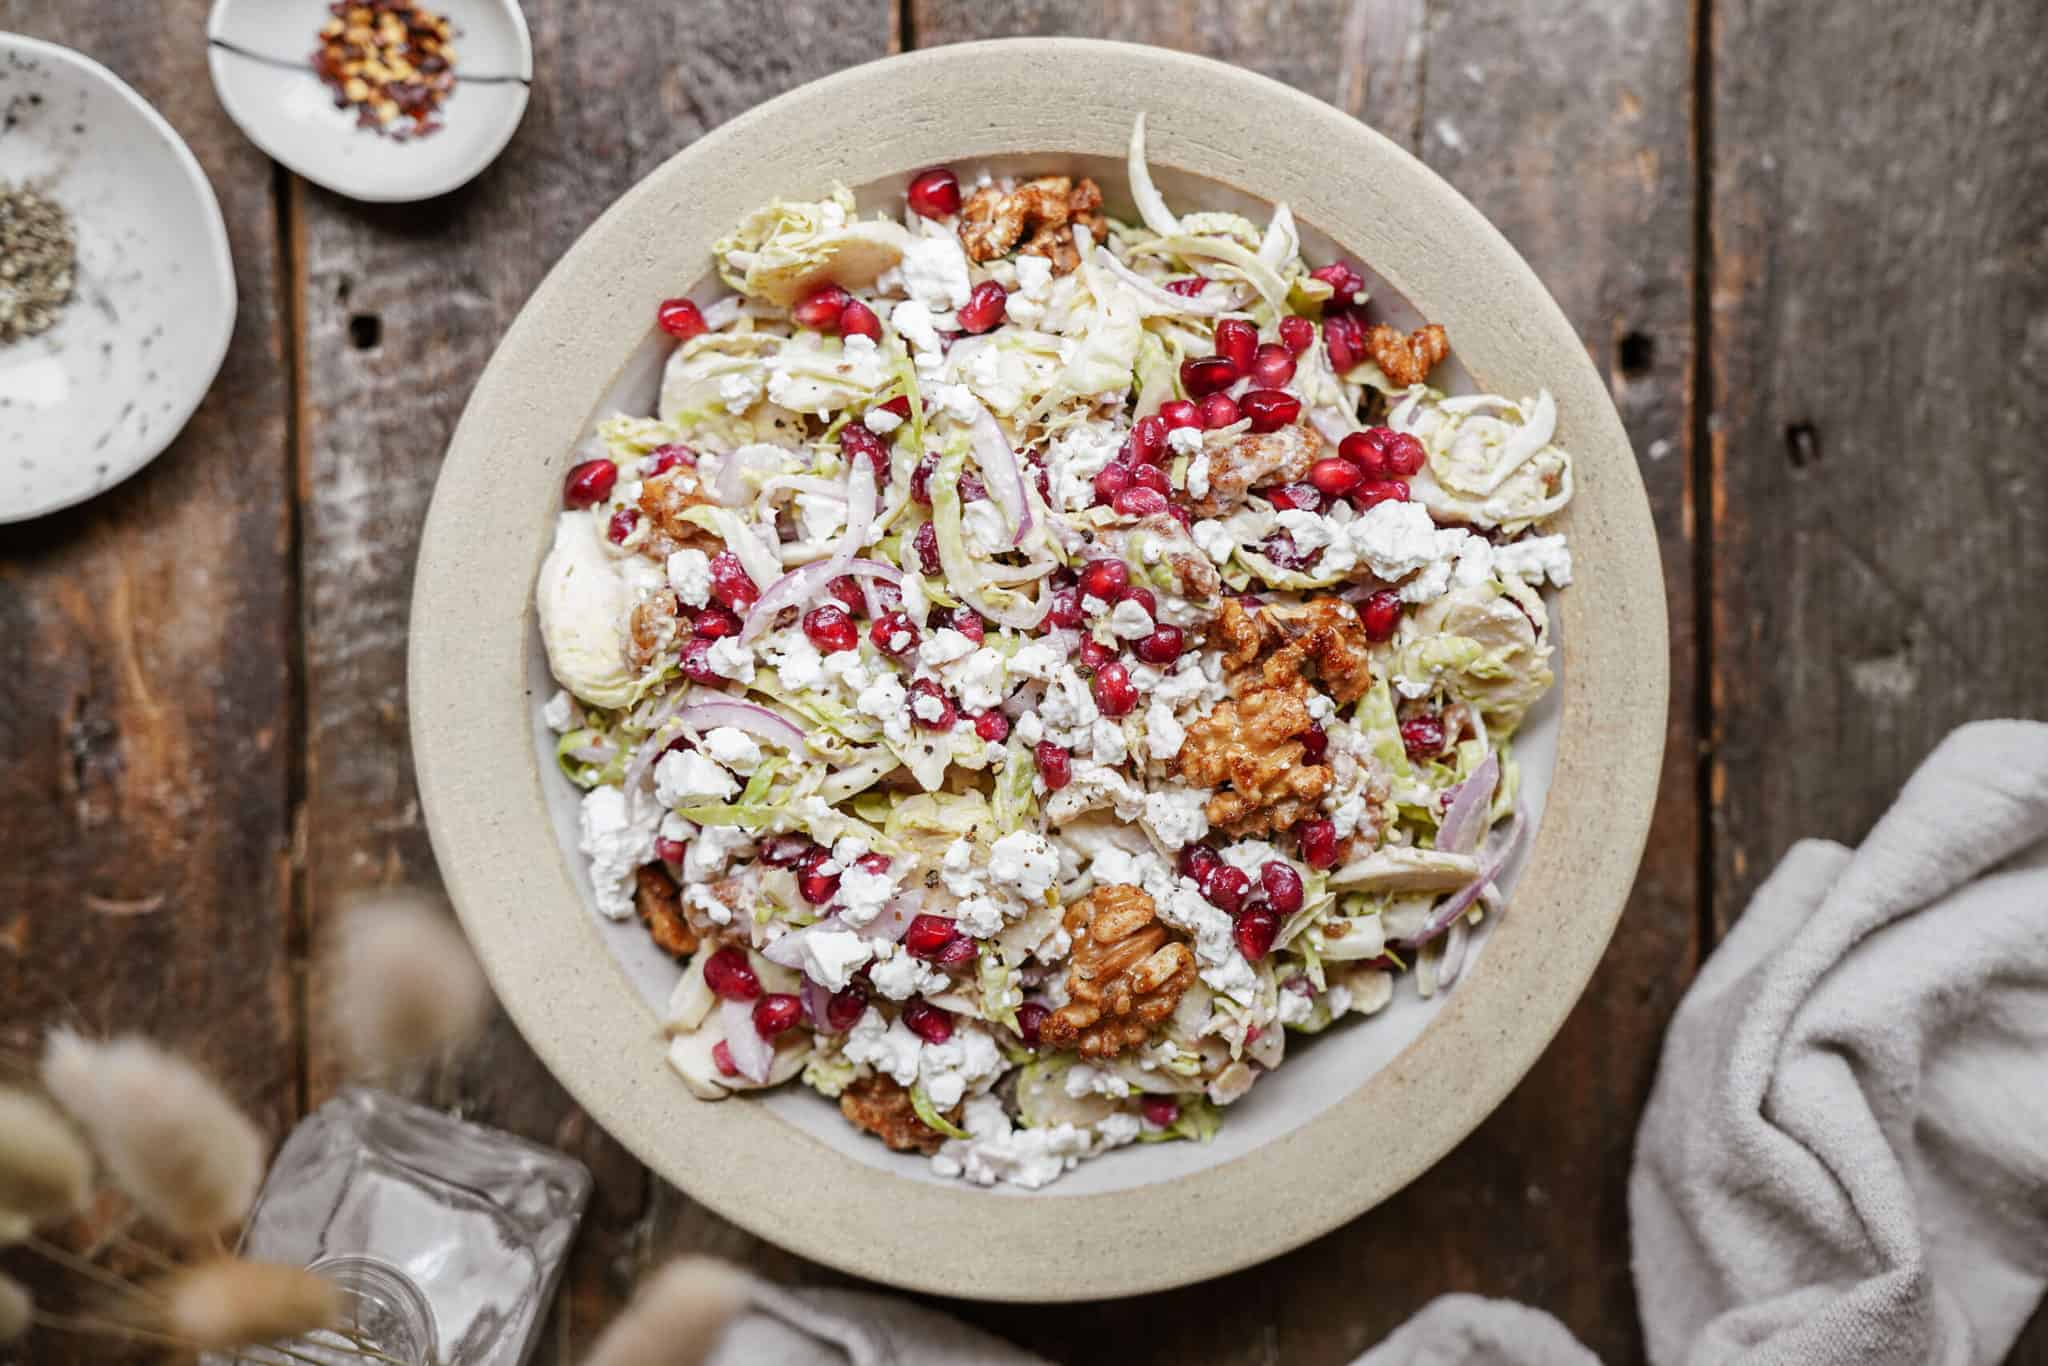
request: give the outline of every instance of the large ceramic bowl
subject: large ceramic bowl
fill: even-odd
[[[1632,455],[1603,385],[1567,320],[1507,242],[1438,177],[1378,135],[1311,98],[1229,66],[1134,46],[1054,39],[952,47],[890,59],[812,84],[743,116],[674,157],[610,209],[550,274],[510,331],[472,396],[441,474],[419,562],[411,645],[412,718],[425,811],[448,886],[508,1010],[540,1056],[594,1117],[659,1173],[717,1212],[801,1254],[877,1280],[962,1296],[1041,1300],[1117,1296],[1188,1282],[1269,1257],[1361,1213],[1425,1171],[1496,1106],[1538,1057],[1583,989],[1617,923],[1642,848],[1661,756],[1666,693],[1666,622],[1654,533]],[[1546,808],[1506,912],[1454,993],[1335,1029],[1299,1051],[1237,1106],[1213,1145],[1153,1145],[1104,1156],[1040,1193],[992,1192],[934,1179],[922,1162],[890,1155],[801,1087],[767,1099],[696,1102],[667,1068],[655,1007],[673,976],[636,926],[600,925],[574,845],[574,794],[552,769],[536,712],[549,683],[530,601],[571,450],[595,419],[617,407],[647,411],[665,346],[651,324],[658,301],[689,287],[714,296],[708,249],[728,225],[767,196],[816,197],[839,179],[880,207],[915,168],[1068,169],[1098,174],[1116,210],[1124,146],[1139,110],[1148,112],[1154,177],[1177,208],[1293,206],[1310,257],[1341,252],[1373,268],[1379,301],[1446,323],[1463,368],[1451,381],[1519,395],[1549,387],[1562,414],[1560,440],[1578,459],[1578,495],[1568,514],[1578,582],[1557,597],[1562,684],[1523,745],[1531,792]]]

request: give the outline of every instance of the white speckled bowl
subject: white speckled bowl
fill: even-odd
[[[78,503],[131,476],[169,445],[196,409],[224,360],[236,314],[236,288],[224,222],[206,175],[174,129],[113,72],[70,48],[0,32],[0,108],[8,125],[0,135],[0,180],[33,186],[70,213],[78,251],[73,299],[51,330],[0,348],[0,523],[22,520]]]
[[[402,142],[357,128],[355,113],[337,108],[332,93],[309,64],[329,9],[323,0],[215,0],[208,22],[209,67],[217,93],[231,118],[254,143],[294,172],[341,195],[367,202],[411,202],[447,193],[470,181],[494,160],[513,136],[528,104],[532,74],[531,38],[516,0],[431,0],[427,7],[453,25],[456,83],[441,113],[442,127],[431,135]]]
[[[1323,104],[1238,69],[1158,50],[1075,40],[1023,40],[937,49],[866,66],[808,86],[739,118],[675,157],[609,210],[543,282],[477,386],[444,465],[418,564],[411,651],[412,717],[425,812],[450,890],[508,1008],[536,1050],[593,1115],[657,1171],[718,1212],[804,1255],[880,1280],[942,1293],[1025,1301],[1132,1294],[1214,1275],[1283,1251],[1368,1208],[1425,1170],[1484,1117],[1533,1063],[1587,982],[1623,906],[1647,826],[1662,752],[1667,631],[1655,538],[1633,457],[1602,383],[1565,318],[1506,242],[1447,185],[1385,140]],[[1313,256],[1336,244],[1380,276],[1379,300],[1399,298],[1448,327],[1464,367],[1490,390],[1554,393],[1580,478],[1569,517],[1579,581],[1559,597],[1562,684],[1546,712],[1532,718],[1525,755],[1532,797],[1548,805],[1506,914],[1453,994],[1341,1028],[1298,1050],[1233,1111],[1215,1144],[1139,1148],[1097,1159],[1041,1193],[991,1192],[942,1181],[848,1129],[830,1105],[805,1092],[705,1105],[667,1072],[655,1007],[672,977],[637,930],[599,924],[573,843],[573,795],[553,771],[535,710],[550,689],[530,601],[572,447],[599,415],[648,402],[664,345],[651,325],[656,302],[690,287],[710,298],[709,243],[767,194],[810,197],[842,179],[879,205],[921,166],[1076,169],[1100,175],[1115,208],[1129,123],[1141,107],[1149,114],[1154,174],[1176,208],[1291,203]]]

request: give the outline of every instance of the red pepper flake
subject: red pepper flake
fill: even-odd
[[[431,134],[442,126],[436,115],[456,84],[449,21],[406,0],[336,0],[319,34],[321,45],[310,58],[315,72],[334,90],[337,108],[357,110],[358,126],[402,141]]]

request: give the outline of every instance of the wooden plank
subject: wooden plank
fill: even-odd
[[[1624,1179],[1637,1116],[1654,1068],[1656,1044],[1696,960],[1699,853],[1689,401],[1694,236],[1690,22],[1682,12],[1623,1],[1562,9],[1491,0],[1442,0],[1427,7],[1395,0],[1255,6],[1030,2],[996,13],[954,4],[921,3],[914,31],[919,44],[1021,33],[1081,33],[1147,40],[1240,62],[1328,99],[1418,150],[1504,228],[1558,296],[1606,371],[1639,452],[1664,543],[1674,632],[1672,712],[1666,775],[1642,879],[1606,964],[1555,1044],[1507,1105],[1427,1178],[1376,1212],[1290,1256],[1215,1284],[1060,1316],[1012,1307],[952,1306],[1063,1361],[1348,1361],[1437,1294],[1458,1289],[1515,1297],[1554,1311],[1606,1360],[1641,1356],[1628,1271]]]
[[[1725,925],[1795,837],[1860,838],[1932,746],[1955,724],[1981,716],[2042,714],[2048,626],[2029,588],[2048,573],[2048,500],[2037,436],[2048,410],[2039,372],[2048,281],[2042,270],[2040,205],[2048,194],[2048,92],[2037,78],[2048,51],[2048,15],[2033,0],[1994,0],[1951,15],[1892,0],[1847,9],[1761,0],[1715,7],[1712,318],[1715,609],[1713,622],[1715,913]]]
[[[239,282],[239,322],[220,378],[180,439],[142,474],[88,504],[0,532],[0,631],[9,664],[0,674],[0,792],[8,855],[0,864],[0,1041],[10,1053],[34,1051],[45,1028],[67,1022],[92,1031],[142,1030],[185,1048],[212,1068],[275,1134],[294,1117],[296,1058],[288,938],[289,797],[295,652],[290,495],[273,188],[269,166],[218,109],[205,69],[204,0],[178,0],[149,12],[0,0],[0,28],[69,45],[107,64],[154,104],[190,145],[221,199]],[[28,1353],[46,1366],[115,1360],[103,1341],[40,1334]]]
[[[524,124],[499,161],[468,189],[426,204],[367,209],[306,186],[293,187],[303,332],[305,587],[309,722],[307,907],[315,930],[350,891],[391,881],[432,885],[435,874],[414,794],[405,717],[405,627],[417,537],[445,444],[473,383],[517,310],[554,261],[611,200],[700,133],[790,86],[888,51],[897,23],[884,0],[826,7],[762,7],[731,0],[687,6],[590,6],[550,0],[526,6],[536,42],[536,83]],[[596,1168],[599,1188],[543,1361],[587,1344],[652,1251],[705,1246],[757,1265],[778,1255],[666,1190],[574,1107],[501,1017],[482,1047],[428,1089],[432,1100],[579,1154]],[[338,1080],[338,1065],[316,1009],[309,1051],[315,1102]]]

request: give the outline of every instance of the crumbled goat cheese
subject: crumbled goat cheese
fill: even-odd
[[[823,544],[832,540],[845,521],[847,506],[846,501],[837,496],[799,491],[794,499],[799,529],[802,539],[813,544]]]
[[[1000,932],[1006,921],[1005,909],[1002,903],[991,897],[983,896],[972,896],[958,903],[955,912],[956,923],[961,932],[978,939],[987,939]]]
[[[688,804],[694,799],[707,799],[713,802],[727,801],[741,789],[737,780],[722,767],[698,751],[691,750],[666,753],[653,766],[657,799],[663,807],[671,808]]]
[[[1521,578],[1533,585],[1539,585],[1545,577],[1556,587],[1566,587],[1573,581],[1571,556],[1564,534],[1530,537],[1492,548],[1492,564],[1496,572]]]
[[[544,723],[551,730],[558,734],[566,733],[573,728],[573,716],[570,698],[565,690],[558,689],[543,706],[542,717]]]
[[[868,409],[863,416],[862,421],[865,428],[876,435],[887,436],[895,432],[904,420],[891,410],[880,406],[876,406]]]
[[[776,671],[779,680],[784,687],[800,692],[816,689],[825,683],[827,674],[823,657],[814,645],[797,630],[788,630],[765,638],[760,646],[762,655]],[[857,662],[857,652],[848,651],[841,654]]]
[[[927,668],[937,670],[941,666],[966,657],[977,648],[975,642],[963,633],[951,627],[942,627],[923,641],[918,648],[918,660]]]
[[[1314,1000],[1308,993],[1289,989],[1283,989],[1278,993],[1277,1016],[1282,1025],[1303,1025],[1314,1015]]]
[[[859,693],[856,704],[861,713],[882,722],[885,737],[898,745],[910,743],[911,737],[908,716],[908,694],[902,683],[894,675],[882,674]]]
[[[1147,793],[1142,819],[1146,827],[1167,848],[1176,849],[1199,841],[1209,830],[1205,809],[1208,792],[1177,786]]]
[[[843,923],[856,928],[864,927],[874,921],[894,894],[895,884],[887,872],[871,872],[851,865],[842,876],[838,890],[839,916]]]
[[[753,841],[746,829],[736,826],[704,826],[687,844],[683,867],[684,879],[688,882],[707,881],[724,872],[733,858],[750,855],[753,851]]]
[[[932,320],[932,312],[923,301],[912,299],[896,305],[890,315],[891,324],[916,352],[929,354],[936,358],[941,349],[941,341]]]
[[[851,931],[834,931],[814,928],[802,935],[803,973],[829,990],[838,991],[847,986],[854,971],[872,959],[875,950],[872,942]]]
[[[756,667],[752,649],[735,637],[724,637],[714,641],[707,653],[707,665],[715,674],[742,683],[750,683],[754,680]]]
[[[1057,873],[1058,860],[1046,838],[1030,831],[1014,831],[997,840],[990,850],[989,874],[997,884],[1011,889],[1028,902],[1042,902]]]
[[[1131,1091],[1130,1084],[1120,1075],[1083,1063],[1076,1063],[1068,1069],[1063,1080],[1063,1088],[1069,1097],[1079,1099],[1094,1095],[1120,1099],[1128,1096]]]
[[[766,384],[763,377],[749,369],[726,374],[720,381],[719,390],[721,402],[728,412],[735,414],[743,413],[761,398]]]
[[[972,291],[967,258],[958,240],[951,234],[916,239],[906,250],[900,266],[904,288],[909,297],[934,310],[956,309],[969,301]]]
[[[1204,449],[1201,429],[1193,427],[1178,427],[1170,430],[1167,437],[1168,445],[1172,453],[1177,455],[1192,456]]]
[[[626,795],[617,787],[599,786],[584,796],[579,813],[580,833],[579,848],[590,860],[590,874],[598,910],[609,919],[625,919],[634,913],[634,875],[638,868],[653,859],[655,815],[651,811],[644,820],[630,820]]]
[[[1125,599],[1117,603],[1110,613],[1107,624],[1112,635],[1122,640],[1136,640],[1151,635],[1155,628],[1153,618],[1137,600]]]
[[[895,944],[884,944],[876,948],[876,960],[870,971],[869,980],[878,992],[888,1000],[903,1001],[920,995],[942,993],[952,986],[951,977],[912,956]]]
[[[743,777],[752,774],[762,760],[762,751],[757,740],[737,727],[714,727],[704,736],[703,749],[713,760]]]
[[[701,550],[686,548],[673,552],[667,557],[666,572],[669,583],[685,606],[704,607],[710,600],[711,579],[708,556]]]
[[[1148,750],[1153,758],[1163,761],[1171,760],[1181,750],[1187,732],[1175,717],[1171,706],[1155,697],[1146,714],[1146,741]]]

